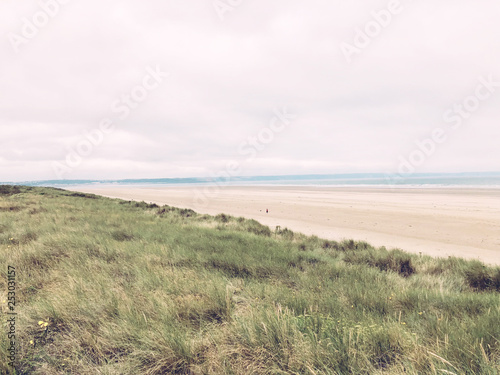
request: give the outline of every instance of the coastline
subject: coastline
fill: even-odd
[[[233,186],[212,188],[211,193],[204,195],[205,186],[146,187],[116,186],[73,186],[66,189],[116,198],[150,202],[159,204],[192,209],[198,212],[214,215],[221,213],[255,219],[273,229],[277,226],[286,227],[292,230],[333,240],[352,239],[388,248],[399,248],[406,251],[439,257],[455,256],[470,259],[477,259],[490,265],[500,265],[500,189],[474,188],[410,188],[398,189],[365,187],[257,186]]]

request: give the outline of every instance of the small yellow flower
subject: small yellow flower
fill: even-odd
[[[420,312],[417,314],[421,315],[424,313],[422,312]]]
[[[38,321],[38,325],[43,325],[44,322],[42,321]]]
[[[47,327],[48,325],[48,323],[46,322],[42,324],[44,325],[42,326]]]
[[[402,325],[406,325],[406,323],[404,322],[401,323]]]
[[[34,344],[33,340],[30,340],[30,344],[33,345]]]

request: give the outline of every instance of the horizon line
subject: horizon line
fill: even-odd
[[[440,175],[453,176],[461,176],[468,175],[472,176],[483,175],[500,175],[500,171],[486,171],[484,172],[437,172],[400,174],[396,173],[369,172],[320,174],[295,174],[273,175],[256,175],[234,176],[176,177],[135,178],[127,178],[105,179],[92,178],[64,179],[31,180],[17,181],[10,181],[0,182],[0,184],[12,184],[17,185],[27,183],[31,184],[48,183],[58,183],[67,184],[77,182],[119,182],[144,181],[179,181],[202,182],[210,182],[222,180],[243,180],[267,179],[314,178],[325,178],[354,177],[358,176],[369,177],[383,177],[399,175],[404,178],[421,177],[427,177]]]

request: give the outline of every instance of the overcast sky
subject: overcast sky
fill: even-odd
[[[47,1],[3,0],[0,4],[0,181],[19,181],[64,178],[147,178],[209,176],[236,166],[240,175],[257,175],[368,172],[396,172],[406,158],[415,172],[500,171],[500,3],[496,0],[413,0],[392,1],[346,0],[194,0],[106,1],[98,0]],[[421,162],[416,141],[423,142],[428,154]],[[435,134],[440,141],[424,142]],[[359,36],[364,29],[372,36]],[[90,131],[94,144],[86,138]]]

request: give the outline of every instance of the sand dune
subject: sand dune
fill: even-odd
[[[138,200],[194,209],[198,212],[212,214],[223,213],[255,219],[274,229],[277,225],[307,234],[313,234],[329,239],[340,240],[345,238],[366,241],[374,245],[443,257],[454,256],[480,260],[490,264],[500,264],[500,190],[488,189],[397,189],[288,187],[227,187],[214,190],[205,205],[198,204],[199,199],[195,199],[204,188],[186,187],[78,187],[73,190],[132,200]]]

